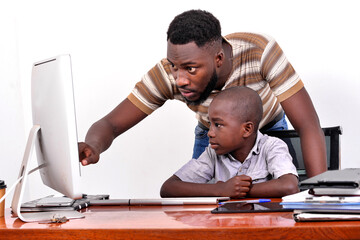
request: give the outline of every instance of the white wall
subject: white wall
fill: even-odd
[[[31,67],[33,62],[64,53],[70,53],[72,57],[79,140],[83,140],[90,125],[108,112],[124,99],[144,73],[166,55],[166,33],[168,25],[174,16],[186,10],[199,8],[210,11],[221,21],[224,35],[236,31],[250,31],[270,34],[276,39],[303,80],[316,108],[323,127],[339,125],[343,126],[342,145],[342,167],[360,167],[358,158],[360,107],[360,78],[358,73],[360,33],[358,29],[360,18],[355,0],[332,1],[328,0],[304,0],[300,1],[276,0],[252,1],[236,0],[223,2],[206,0],[173,2],[159,1],[117,1],[113,0],[85,1],[64,0],[60,1],[4,1],[0,10],[0,90],[1,136],[0,179],[4,179],[9,187],[15,181],[22,158],[28,132],[31,128],[30,99],[30,85]],[[137,126],[118,138],[110,149],[101,156],[101,161],[96,165],[82,168],[84,192],[89,194],[108,193],[114,198],[139,197],[159,197],[160,184],[191,157],[193,141],[193,130],[196,124],[194,114],[183,104],[170,100],[164,107],[154,113]],[[30,178],[27,198],[33,198],[51,191],[40,183],[39,176]],[[5,205],[10,204],[11,196]]]

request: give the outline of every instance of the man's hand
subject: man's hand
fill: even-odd
[[[81,143],[78,143],[79,156],[79,160],[83,166],[90,165],[88,164],[93,164],[98,162],[100,157],[100,153],[94,148],[87,144],[83,142],[79,142]]]
[[[246,196],[250,189],[252,181],[251,177],[244,175],[239,175],[241,176],[236,176],[232,178],[225,182],[220,181],[216,183],[222,189],[222,193],[221,196],[228,196],[232,198],[241,198],[246,197]]]

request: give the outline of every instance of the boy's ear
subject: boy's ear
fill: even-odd
[[[243,137],[247,137],[251,136],[254,131],[254,126],[253,122],[249,121],[247,123],[246,121],[243,125],[244,132]]]

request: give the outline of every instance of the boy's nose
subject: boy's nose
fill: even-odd
[[[213,131],[211,130],[211,126],[207,134],[209,138],[213,138],[215,136]]]

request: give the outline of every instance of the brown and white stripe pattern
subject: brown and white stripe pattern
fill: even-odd
[[[235,86],[247,86],[258,92],[263,102],[264,116],[259,126],[262,127],[273,119],[282,111],[280,102],[293,95],[303,87],[303,83],[289,62],[281,49],[274,39],[266,35],[250,33],[235,33],[226,36],[225,39],[232,45],[233,51],[233,67],[232,72],[223,89],[229,88]],[[170,65],[165,58],[157,64],[138,82],[128,98],[145,113],[149,114],[164,104],[167,99],[174,99],[186,102],[178,90],[170,70]],[[213,98],[220,91],[213,91],[210,97],[199,106],[187,106],[195,112],[198,120],[207,127],[208,125],[208,108]]]

